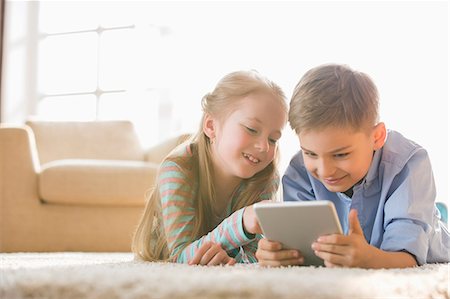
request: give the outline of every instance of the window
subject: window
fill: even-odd
[[[92,3],[88,2],[40,2],[37,11],[38,26],[37,69],[37,87],[36,116],[52,120],[89,120],[128,119],[133,120],[138,131],[151,129],[149,133],[140,132],[146,141],[159,140],[159,127],[161,123],[167,123],[172,116],[170,112],[172,104],[169,98],[164,96],[167,92],[160,79],[162,50],[168,43],[168,31],[161,25],[141,21],[140,17],[134,18],[137,7],[133,8],[119,3],[103,2]],[[160,106],[169,108],[167,114],[159,114]]]

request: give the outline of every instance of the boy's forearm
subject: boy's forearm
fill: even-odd
[[[369,262],[366,268],[372,268],[376,269],[385,268],[404,268],[417,266],[417,263],[413,255],[407,252],[392,252],[386,251],[376,248],[374,248],[373,254],[369,261]]]

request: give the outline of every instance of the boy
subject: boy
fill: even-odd
[[[301,149],[292,159],[283,178],[284,201],[309,200],[331,200],[336,208],[346,235],[331,235],[319,237],[312,245],[315,254],[322,259],[326,267],[398,268],[409,267],[429,263],[449,261],[449,232],[439,218],[439,213],[435,207],[435,188],[433,174],[427,153],[423,148],[394,131],[387,131],[384,124],[378,121],[378,92],[373,82],[366,74],[355,71],[344,65],[330,64],[314,68],[306,73],[296,87],[290,104],[289,121],[299,138]],[[262,239],[259,243],[256,255],[261,265],[272,266],[303,264],[303,259],[300,252],[293,250],[284,250],[280,243]]]

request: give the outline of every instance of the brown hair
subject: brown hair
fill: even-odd
[[[377,88],[370,77],[364,73],[356,71],[345,65],[333,64],[326,64],[314,68],[308,71],[300,80],[294,90],[290,104],[289,117],[289,122],[292,129],[298,134],[304,131],[315,129],[322,129],[329,126],[344,127],[349,127],[355,129],[356,131],[370,128],[378,122],[378,111],[379,105]]]

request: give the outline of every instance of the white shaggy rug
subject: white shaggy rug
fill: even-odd
[[[103,298],[107,299],[124,298],[264,298],[449,298],[449,276],[450,264],[438,264],[406,269],[380,270],[346,269],[334,269],[307,267],[273,268],[264,268],[257,265],[241,265],[222,267],[205,267],[135,261],[130,253],[14,253],[0,255],[0,299],[31,298]]]

